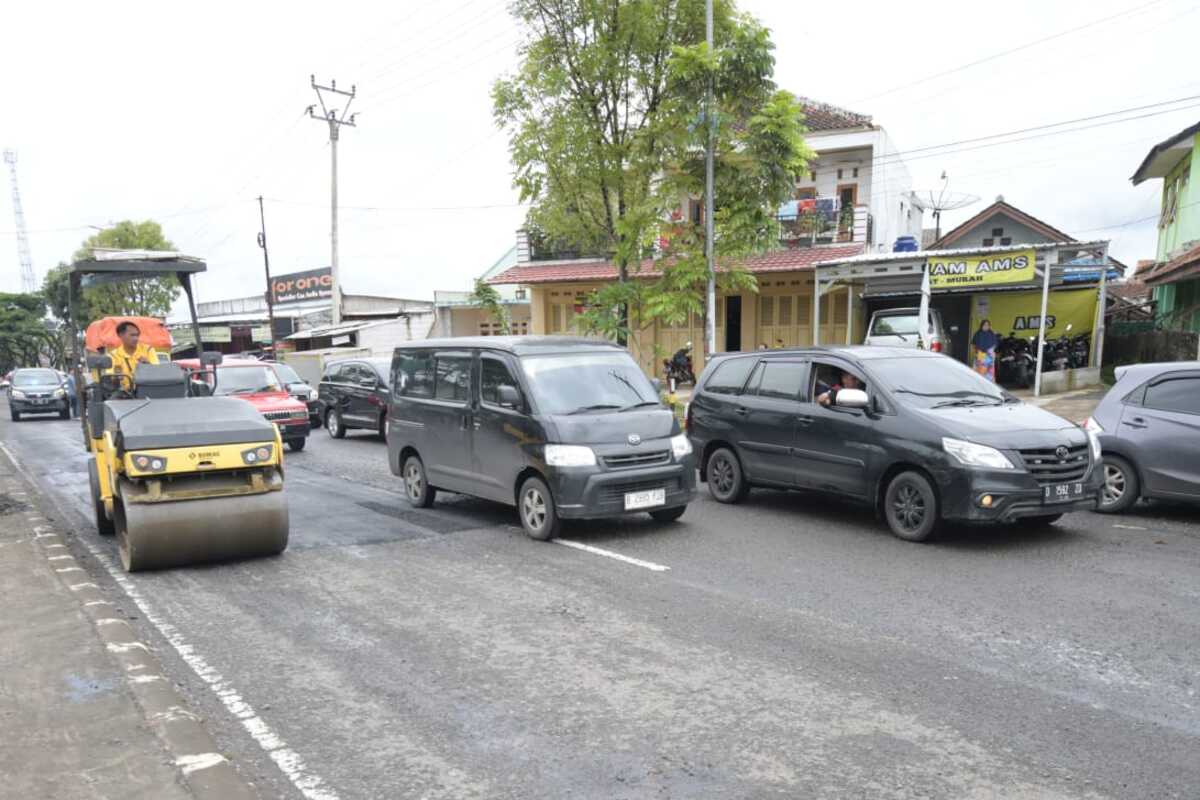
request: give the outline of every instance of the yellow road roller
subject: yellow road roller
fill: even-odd
[[[84,338],[87,355],[79,353],[80,336],[76,335],[74,365],[84,439],[89,453],[89,479],[96,524],[100,534],[116,535],[123,568],[133,571],[277,554],[287,547],[289,523],[284,491],[283,444],[278,430],[250,404],[235,397],[212,397],[212,382],[169,361],[170,341],[149,321],[137,318],[108,318],[92,324]],[[69,270],[72,308],[85,287],[167,275],[175,277],[186,294],[195,346],[201,342],[191,282],[192,276],[207,268],[202,260],[165,252],[96,251],[91,259],[75,262]],[[201,371],[215,372],[221,353],[200,353]],[[147,328],[147,342],[137,342],[126,322]]]

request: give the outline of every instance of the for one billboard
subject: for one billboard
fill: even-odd
[[[327,267],[313,270],[274,276],[271,283],[271,300],[274,305],[332,298],[332,269]]]

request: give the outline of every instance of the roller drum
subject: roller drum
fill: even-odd
[[[252,495],[231,496],[153,503],[118,502],[113,505],[120,556],[124,568],[129,572],[209,562],[259,557],[281,553],[288,544],[289,520],[286,499],[282,490]]]

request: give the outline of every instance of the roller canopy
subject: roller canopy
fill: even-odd
[[[129,316],[131,317],[107,317],[89,324],[85,334],[85,346],[88,351],[96,352],[102,347],[110,350],[122,345],[115,329],[123,322],[132,321],[138,328],[140,333],[140,343],[157,350],[169,352],[171,348],[171,336],[162,321],[151,317]]]

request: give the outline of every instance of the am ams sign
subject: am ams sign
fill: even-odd
[[[993,253],[969,257],[951,256],[941,259],[928,259],[927,266],[930,277],[930,283],[933,288],[958,288],[1013,283],[1030,282],[1035,279],[1035,254],[1033,249],[1003,253]]]
[[[271,304],[280,304],[311,300],[328,299],[332,297],[332,268],[322,268],[272,277],[271,286]]]

